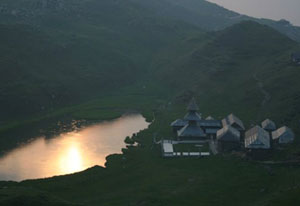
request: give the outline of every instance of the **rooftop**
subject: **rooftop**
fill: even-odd
[[[201,119],[201,115],[199,114],[195,111],[190,111],[185,115],[184,120],[189,121],[200,121]]]
[[[217,131],[217,139],[223,141],[228,141],[232,142],[236,141],[240,141],[240,132],[236,129],[231,126],[228,125],[226,126],[221,129]]]
[[[228,125],[233,126],[233,124],[235,124],[239,126],[241,130],[245,130],[245,128],[242,121],[237,117],[233,114],[228,115],[226,118],[225,117],[222,121],[223,126],[224,126]]]
[[[196,102],[195,98],[192,98],[192,99],[189,104],[187,108],[188,111],[198,111],[199,109],[199,108]]]
[[[286,126],[284,126],[280,128],[273,132],[272,133],[272,139],[279,139],[279,143],[286,143],[294,140],[294,134],[292,130]],[[284,140],[285,139],[287,140]]]
[[[206,135],[202,129],[198,126],[195,124],[187,124],[187,125],[178,131],[177,133],[179,137],[206,137]]]
[[[188,121],[180,119],[178,119],[173,122],[171,124],[172,127],[184,127],[188,122]]]
[[[263,149],[269,149],[270,147],[270,138],[269,133],[260,127],[259,126],[255,126],[246,132],[245,137],[245,146],[246,148]]]
[[[263,121],[262,124],[261,123],[263,129],[267,130],[271,130],[272,131],[276,130],[276,124],[272,121],[269,119],[267,119]]]

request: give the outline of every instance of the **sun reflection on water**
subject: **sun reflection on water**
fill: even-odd
[[[83,164],[82,155],[80,149],[77,144],[72,144],[66,149],[65,153],[60,156],[59,165],[59,167],[62,173],[72,173],[83,170],[84,169]]]
[[[121,152],[121,148],[125,146],[124,141],[125,137],[137,132],[148,127],[149,123],[145,122],[145,119],[140,115],[131,115],[129,116],[125,116],[110,122],[105,122],[85,128],[79,131],[61,134],[54,138],[50,139],[46,139],[43,137],[38,138],[31,142],[15,149],[0,158],[0,180],[13,180],[17,181],[26,179],[50,177],[51,176],[72,173],[84,170],[95,165],[104,166],[107,155]]]

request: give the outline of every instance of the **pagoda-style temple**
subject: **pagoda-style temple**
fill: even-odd
[[[210,138],[211,139],[215,139],[216,137],[217,131],[222,128],[222,123],[220,120],[216,120],[210,116],[206,119],[202,119],[201,114],[198,113],[199,108],[198,107],[194,98],[193,98],[187,108],[188,112],[185,116],[184,119],[178,119],[171,123],[171,127],[172,127],[179,140],[191,139],[194,140],[201,140]]]
[[[177,136],[179,140],[202,140],[206,139],[206,135],[202,128],[199,126],[198,122],[201,121],[201,116],[198,112],[199,109],[196,103],[194,97],[187,108],[188,112],[183,119],[188,122],[187,123],[184,127],[177,131]]]

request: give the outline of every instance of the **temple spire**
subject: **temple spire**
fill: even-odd
[[[198,111],[199,109],[199,108],[194,97],[193,97],[190,102],[187,108],[188,111]]]

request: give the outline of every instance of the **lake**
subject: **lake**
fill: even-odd
[[[107,155],[121,152],[121,148],[125,147],[124,140],[126,136],[130,136],[135,133],[147,128],[149,125],[141,114],[132,114],[130,115],[126,115],[114,120],[103,122],[83,128],[78,131],[63,133],[52,138],[48,139],[44,137],[35,138],[34,140],[20,146],[9,152],[0,158],[0,180],[10,180],[19,181],[27,179],[32,179],[48,177],[72,173],[81,171],[93,166],[96,165],[104,166]]]

